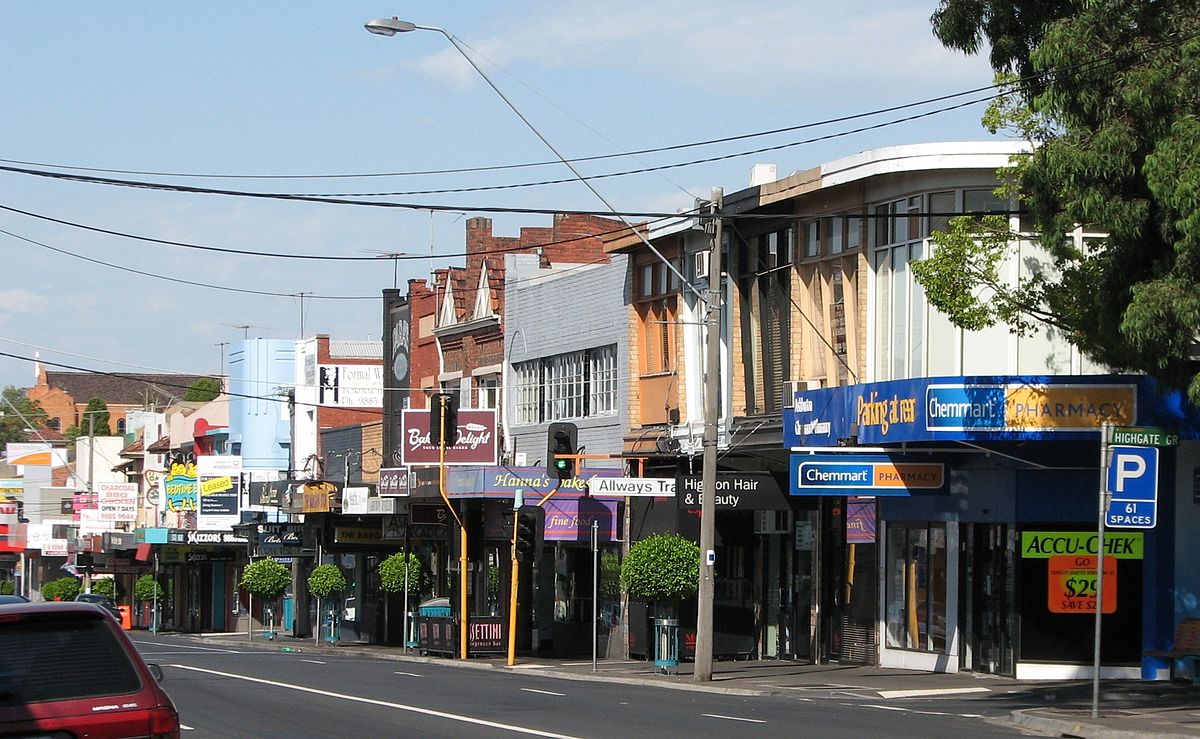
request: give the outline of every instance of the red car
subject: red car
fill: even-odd
[[[171,700],[158,683],[162,671],[146,664],[116,621],[103,608],[87,603],[58,602],[0,605],[0,736],[71,736],[95,739],[126,737],[179,738],[180,732],[179,716]]]

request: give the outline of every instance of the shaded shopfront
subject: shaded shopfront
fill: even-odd
[[[785,417],[785,446],[804,450],[792,455],[791,494],[802,495],[815,484],[808,470],[825,469],[828,492],[872,496],[877,520],[877,574],[882,600],[877,607],[879,665],[938,671],[966,670],[1035,679],[1082,677],[1091,673],[1100,470],[1100,423],[1163,426],[1195,439],[1196,423],[1175,398],[1159,396],[1146,378],[1121,376],[1051,377],[953,377],[889,382],[797,392]],[[1106,535],[1106,589],[1101,650],[1105,676],[1134,678],[1158,672],[1141,654],[1173,628],[1173,598],[1177,545],[1171,524],[1141,531],[1113,530]],[[1182,499],[1177,492],[1175,471],[1185,451],[1160,450],[1159,517],[1171,522]],[[934,488],[923,483],[935,467],[944,471],[944,485]],[[871,465],[863,478],[855,464],[864,460]]]

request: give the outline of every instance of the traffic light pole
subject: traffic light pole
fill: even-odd
[[[468,616],[467,610],[468,600],[467,594],[468,576],[467,532],[464,520],[452,506],[446,493],[446,470],[445,459],[446,437],[446,420],[450,398],[449,394],[438,394],[434,397],[439,405],[438,419],[439,433],[438,443],[439,453],[439,492],[443,500],[459,526],[460,538],[460,555],[459,560],[460,580],[460,659],[466,660],[468,656],[467,647],[467,638]]]
[[[514,500],[513,521],[513,534],[511,554],[511,567],[508,642],[506,665],[511,666],[515,665],[515,645],[517,636],[519,573],[519,564],[517,556],[517,542],[521,501]]]
[[[722,303],[722,223],[719,214],[723,206],[723,189],[714,187],[712,191],[713,236],[709,261],[709,284],[705,308],[706,340],[706,365],[704,379],[704,417],[700,536],[700,554],[696,645],[693,682],[710,682],[712,678],[713,642],[714,563],[715,519],[716,474],[720,387]]]

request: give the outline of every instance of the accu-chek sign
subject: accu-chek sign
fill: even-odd
[[[790,495],[868,495],[883,496],[908,495],[910,491],[937,492],[945,488],[945,469],[942,463],[894,461],[885,455],[843,455],[820,454],[816,455],[791,455]]]

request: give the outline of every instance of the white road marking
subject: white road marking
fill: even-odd
[[[540,694],[564,697],[565,693],[561,693],[543,690],[527,688],[521,688],[522,691]]]
[[[932,695],[948,695],[972,693],[987,692],[992,692],[987,687],[967,687],[965,688],[935,689],[924,689],[879,691],[878,695],[883,698],[899,698],[916,697]]]
[[[194,727],[189,726],[181,724],[180,725],[181,730],[188,731],[194,730]]]
[[[700,715],[707,717],[744,722],[757,723],[766,723],[766,721],[764,720],[715,714],[710,714],[706,713]]]
[[[895,706],[891,706],[875,704],[863,704],[863,707],[880,709],[881,710],[885,710],[901,712],[910,712],[910,709]]]
[[[141,644],[159,647],[170,647],[180,649],[192,649],[202,651],[206,651],[235,654],[239,653],[237,650],[218,648],[196,646],[184,644],[164,644],[160,642],[153,642],[141,640],[134,640],[134,644]]]
[[[397,671],[392,674],[409,676],[419,678],[424,677],[421,675],[416,673],[408,672]]]
[[[275,681],[172,663],[169,667],[277,687],[283,689],[340,699],[348,701],[396,709],[418,714],[519,733],[556,739],[578,739],[577,737],[476,718],[468,716],[386,701],[372,699]]]
[[[307,659],[300,660],[309,663],[324,665],[327,662],[317,660]]]
[[[604,660],[599,664],[606,665],[635,664],[646,664],[642,661],[632,660]],[[568,662],[560,663],[560,666],[578,666],[591,665],[593,661],[589,660],[588,661],[576,662]]]

